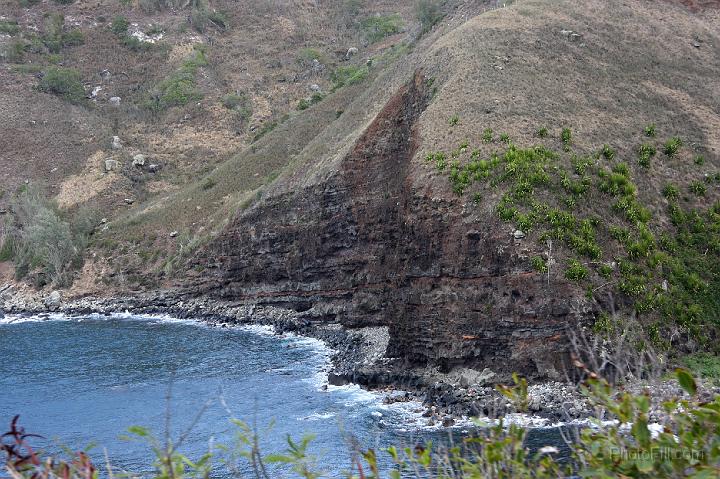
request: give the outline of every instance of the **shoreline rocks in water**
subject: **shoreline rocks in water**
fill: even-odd
[[[457,368],[446,374],[433,367],[414,367],[400,360],[385,357],[390,338],[387,327],[367,327],[347,329],[338,324],[326,323],[308,318],[293,310],[216,300],[209,298],[189,298],[175,292],[157,292],[130,297],[108,298],[79,298],[66,300],[58,294],[39,296],[33,292],[19,291],[12,286],[0,287],[0,319],[5,314],[34,314],[61,313],[69,315],[100,314],[106,315],[128,311],[141,315],[167,315],[182,319],[197,319],[218,327],[254,324],[272,326],[278,334],[292,333],[321,340],[333,350],[332,367],[328,374],[328,384],[335,386],[355,383],[372,390],[388,392],[386,401],[397,402],[414,400],[421,401],[427,409],[423,413],[433,425],[452,426],[458,418],[471,416],[497,418],[515,411],[508,400],[495,389],[495,382],[504,382],[493,371]],[[555,423],[581,420],[593,416],[594,412],[575,384],[551,381],[529,385],[529,414]],[[677,392],[675,388],[661,384],[657,386],[661,396]]]

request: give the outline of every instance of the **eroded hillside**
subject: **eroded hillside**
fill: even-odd
[[[211,7],[228,15],[228,29],[211,22],[203,33],[188,28],[185,12],[171,9],[142,16],[167,25],[163,38],[172,48],[143,50],[133,67],[148,77],[128,73],[120,109],[107,104],[72,106],[64,121],[79,121],[86,142],[55,183],[58,200],[74,197],[100,182],[96,196],[114,214],[93,233],[89,257],[73,288],[80,295],[163,287],[245,303],[270,304],[294,309],[307,319],[350,326],[388,326],[391,337],[387,355],[402,364],[438,365],[445,370],[460,366],[541,377],[562,377],[568,351],[567,332],[582,323],[603,334],[636,316],[645,337],[658,347],[686,351],[712,348],[717,339],[720,171],[720,30],[714,2],[586,1],[523,0],[501,9],[496,2],[446,2],[443,20],[424,31],[412,17],[413,3],[366,2],[372,12],[355,12],[357,23],[339,14],[341,4],[275,3],[266,10],[219,3]],[[362,26],[377,14],[399,13],[404,28],[372,40]],[[169,106],[167,80],[192,76],[191,102]],[[3,69],[17,93],[4,101],[38,93],[22,86],[33,52],[22,64]],[[93,27],[115,51],[126,42],[107,26]],[[66,55],[80,67],[85,46],[68,46]],[[108,7],[132,19],[143,10],[138,6]],[[117,157],[120,170],[103,173],[96,164]],[[22,183],[18,162],[12,162],[11,181]],[[18,139],[27,128],[15,107]],[[137,153],[148,154],[148,166],[132,164]],[[106,142],[118,135],[124,146],[115,150]],[[317,44],[323,61],[307,50]],[[239,135],[236,119],[246,117]]]

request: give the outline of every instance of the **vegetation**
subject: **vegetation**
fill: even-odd
[[[32,280],[38,286],[52,283],[59,286],[66,286],[72,281],[72,271],[82,265],[82,254],[95,225],[93,215],[89,210],[80,210],[70,218],[65,218],[55,205],[46,198],[43,191],[36,187],[23,187],[11,203],[11,220],[7,223],[5,237],[1,248],[3,259],[14,261],[16,276],[20,279],[32,274]]]
[[[333,83],[333,91],[345,86],[353,85],[362,81],[369,75],[369,70],[367,66],[351,66],[342,66],[335,69],[331,75],[331,80]]]
[[[364,449],[355,443],[350,469],[341,474],[350,479],[389,478],[467,479],[476,478],[504,479],[525,478],[616,477],[646,479],[688,477],[705,478],[716,477],[720,471],[720,395],[708,402],[699,399],[696,381],[686,369],[677,369],[676,377],[686,396],[663,402],[662,429],[653,431],[650,424],[651,399],[647,393],[636,394],[616,389],[606,380],[593,375],[582,384],[582,391],[598,414],[591,427],[583,427],[569,445],[571,453],[569,462],[557,459],[558,449],[551,446],[541,447],[532,455],[527,446],[528,430],[518,425],[506,425],[502,419],[496,424],[475,420],[478,429],[449,447],[429,443],[415,448],[392,446],[384,450]],[[209,477],[215,465],[223,465],[228,475],[243,477],[242,470],[252,471],[249,476],[255,479],[269,479],[268,465],[281,465],[286,474],[305,479],[336,477],[339,471],[324,471],[309,448],[315,436],[307,435],[298,440],[288,437],[286,451],[268,454],[262,452],[263,435],[242,421],[233,418],[234,440],[230,445],[217,445],[198,458],[189,458],[180,451],[182,439],[158,438],[145,428],[137,426],[129,427],[127,439],[145,442],[152,452],[151,477],[180,479],[192,477]],[[15,416],[8,432],[2,436],[1,450],[6,455],[5,466],[10,476],[19,479],[35,477],[63,477],[69,479],[93,479],[99,472],[85,452],[69,453],[69,458],[49,458],[29,443],[37,436],[24,432]],[[526,411],[529,401],[527,381],[514,374],[514,385],[497,387],[512,403],[516,411]],[[382,464],[387,462],[392,465],[387,471]],[[616,420],[602,423],[600,418]]]
[[[113,20],[111,24],[111,31],[117,35],[125,35],[129,27],[129,22],[126,17],[122,16],[116,16]]]
[[[0,34],[15,35],[20,32],[20,28],[17,21],[11,20],[6,20],[2,19],[4,20],[0,20]]]
[[[565,151],[569,151],[572,143],[572,133],[571,129],[566,127],[562,129],[561,134],[561,138],[563,145],[563,147]]]
[[[45,23],[45,30],[41,38],[44,45],[50,53],[59,53],[63,47],[79,45],[84,44],[84,36],[79,29],[66,29],[64,15],[57,13],[53,13],[46,18]]]
[[[546,138],[548,135],[548,130],[546,127],[542,127],[537,130],[536,135],[540,138]]]
[[[665,143],[663,151],[667,156],[672,158],[676,155],[683,144],[682,140],[678,137],[673,137]]]
[[[181,67],[177,70],[168,78],[161,82],[151,94],[150,99],[146,102],[146,106],[153,111],[160,112],[172,107],[185,105],[192,101],[200,100],[204,96],[196,89],[196,76],[199,69],[208,64],[206,58],[204,49],[196,46],[193,55],[183,63]]]
[[[85,97],[85,93],[79,72],[73,69],[57,67],[51,67],[46,70],[43,75],[38,86],[38,90],[56,95],[72,103],[79,103],[83,101]]]
[[[496,151],[485,157],[464,142],[449,154],[438,150],[425,158],[440,173],[447,176],[453,191],[459,195],[471,194],[471,198],[498,197],[495,209],[498,217],[525,232],[537,232],[533,236],[543,245],[549,240],[559,243],[558,254],[571,256],[563,277],[586,287],[591,299],[596,288],[614,290],[633,304],[646,334],[659,348],[670,348],[670,343],[664,338],[679,333],[704,348],[720,350],[712,339],[720,333],[720,301],[715,294],[720,288],[720,203],[698,208],[687,198],[681,198],[680,187],[667,184],[662,192],[668,202],[667,218],[654,219],[650,209],[640,199],[631,166],[600,150],[612,166],[603,168],[592,157],[559,153],[542,146],[520,148],[510,142],[503,153]],[[715,176],[707,176],[704,181],[698,180],[683,186],[689,193],[700,198],[709,196],[709,186],[715,183]],[[655,153],[655,146],[646,143],[639,148],[640,158],[650,159]],[[541,257],[531,260],[534,269],[542,271]],[[482,136],[483,143],[492,138],[492,131],[485,130]],[[572,257],[584,257],[590,262],[586,266]],[[567,128],[563,143],[567,144],[572,137]],[[606,216],[596,209],[606,204],[608,209]],[[572,170],[565,169],[568,162]]]
[[[362,29],[369,43],[375,43],[389,36],[400,32],[403,25],[401,17],[396,14],[391,15],[379,15],[368,17],[361,22]]]
[[[444,16],[441,10],[442,2],[438,0],[418,0],[415,5],[416,17],[420,23],[422,32],[426,33],[432,29]]]
[[[322,93],[316,92],[308,99],[301,99],[298,104],[297,109],[301,111],[306,109],[315,104],[323,100],[324,96]]]
[[[644,130],[645,135],[652,138],[656,137],[656,128],[655,124],[651,124],[647,126],[646,126]]]

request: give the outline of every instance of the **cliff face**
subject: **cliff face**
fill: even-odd
[[[547,289],[543,277],[529,270],[519,245],[492,218],[485,225],[466,220],[458,201],[434,198],[416,185],[412,160],[418,143],[417,119],[429,103],[431,92],[426,78],[420,72],[394,95],[341,162],[341,167],[322,183],[271,198],[239,217],[206,251],[203,260],[216,269],[213,280],[202,285],[205,290],[226,299],[285,305],[302,312],[306,317],[351,327],[388,325],[391,339],[387,355],[414,364],[432,364],[447,369],[457,365],[488,367],[497,371],[517,371],[533,376],[554,376],[565,360],[563,330],[581,312],[562,288]]]

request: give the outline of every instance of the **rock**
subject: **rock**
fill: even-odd
[[[521,239],[525,238],[525,236],[526,236],[524,232],[520,230],[515,230],[513,233],[513,237],[518,240]]]
[[[148,171],[152,173],[156,173],[160,168],[159,165],[155,164],[150,164],[148,167]]]
[[[130,198],[125,198],[124,201],[126,204],[131,205],[134,203],[134,199]]]
[[[108,221],[108,219],[104,217],[100,220],[101,225],[102,224],[106,224]]]
[[[445,427],[450,427],[454,425],[455,421],[452,417],[448,416],[445,416],[442,421],[442,426]]]
[[[178,233],[178,231],[173,231],[170,233],[170,237],[173,238],[177,237]]]
[[[322,91],[320,86],[316,84],[311,84],[309,87],[309,89],[313,92],[319,93]]]
[[[354,47],[349,47],[346,53],[346,59],[348,59],[359,52],[358,48]]]
[[[110,71],[106,69],[101,72],[102,79],[105,80],[109,80],[111,77],[112,76]]]
[[[61,302],[61,295],[59,291],[55,290],[48,295],[44,299],[44,304],[49,308],[55,308],[60,306]]]
[[[145,165],[146,159],[144,155],[140,154],[137,154],[133,156],[133,158],[132,165],[136,167],[141,167]]]
[[[90,98],[96,98],[98,94],[102,89],[102,87],[100,86],[95,86],[92,90],[90,94]]]
[[[696,48],[700,48],[700,46],[701,46],[699,42],[695,41],[694,40],[693,45]]]
[[[313,59],[312,62],[311,66],[311,70],[315,73],[319,73],[323,71],[325,69],[324,65],[320,63],[318,59]]]
[[[328,382],[330,385],[337,386],[341,386],[349,384],[349,381],[345,377],[333,373],[329,373],[331,374],[328,374]]]
[[[121,101],[121,97],[115,96],[111,97],[110,96],[109,101],[110,105],[115,106],[120,106]]]
[[[114,171],[118,170],[119,166],[119,164],[117,160],[112,159],[109,159],[105,160],[105,171],[108,172]]]
[[[121,141],[119,137],[117,136],[113,136],[111,144],[111,148],[115,150],[123,149],[122,148],[123,146]]]

